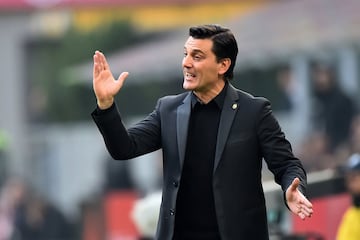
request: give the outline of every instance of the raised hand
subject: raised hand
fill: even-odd
[[[298,189],[299,183],[300,185],[300,180],[297,178],[295,178],[292,183],[288,188],[286,191],[286,198],[287,204],[290,210],[304,220],[307,217],[311,217],[313,213],[313,208],[311,203]]]
[[[97,99],[97,103],[100,109],[104,109],[108,108],[113,104],[114,100],[114,96],[118,93],[122,86],[129,73],[125,72],[121,73],[116,81],[113,76],[109,66],[103,53],[96,51],[93,57],[94,62],[93,71],[93,88]]]

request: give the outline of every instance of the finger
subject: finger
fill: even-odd
[[[306,217],[303,213],[299,213],[298,215],[303,221]]]
[[[100,60],[101,56],[100,51],[95,51],[94,57],[95,57],[98,63],[100,63]]]
[[[94,61],[94,67],[96,63],[96,67],[97,67],[96,69],[99,73],[101,69],[101,63],[100,58],[101,56],[99,55],[99,51],[95,51],[95,53],[93,57]]]
[[[106,70],[109,69],[110,69],[105,56],[102,52],[99,52],[99,54],[101,57],[102,68]]]
[[[312,215],[314,211],[312,210],[314,209],[304,207],[301,209],[304,214],[308,215]]]
[[[301,214],[303,214],[305,216],[310,218],[312,215],[313,214],[305,211],[302,211]]]
[[[98,76],[100,72],[99,65],[97,58],[97,57],[95,54],[93,57],[94,61],[93,70],[93,76],[96,77]]]
[[[99,60],[102,58],[102,55],[100,51],[96,50],[95,53],[95,57],[96,55]]]
[[[303,204],[304,206],[310,209],[314,208],[313,207],[312,203],[306,199],[304,199]]]
[[[98,77],[99,73],[99,71],[96,63],[95,62],[93,69],[93,78],[96,79]]]
[[[312,213],[310,213],[302,211],[303,212],[298,213],[305,217],[311,218],[312,217]]]
[[[313,214],[313,209],[305,207],[301,207],[301,212],[305,214],[307,216],[309,216]]]
[[[104,56],[100,51],[96,50],[95,53],[94,57],[95,57],[97,64],[98,62],[99,70],[103,70],[104,68],[104,62],[103,64],[104,59],[103,61]]]
[[[296,212],[297,214],[302,213],[306,216],[309,217],[313,214],[312,204],[306,200],[305,198],[301,200],[300,199],[299,203],[296,204]],[[310,204],[305,204],[304,201],[306,201]]]
[[[313,206],[311,202],[299,191],[300,197],[301,195],[300,204],[301,204],[306,207],[308,208],[312,208]]]

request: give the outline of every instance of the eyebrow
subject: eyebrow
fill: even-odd
[[[193,49],[192,52],[196,54],[196,53],[200,53],[206,55],[206,53],[199,49]],[[184,50],[187,50],[186,46],[185,48],[184,46]]]

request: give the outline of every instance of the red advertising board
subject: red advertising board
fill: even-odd
[[[350,206],[351,200],[348,194],[344,193],[340,194],[310,199],[313,204],[314,212],[313,217],[304,221],[298,217],[294,215],[292,216],[293,228],[293,233],[314,233],[318,234],[322,236],[324,240],[335,240],[338,227],[343,215],[348,207]]]

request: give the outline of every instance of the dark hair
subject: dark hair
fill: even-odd
[[[226,80],[232,80],[234,73],[234,69],[238,52],[238,48],[236,40],[232,32],[227,28],[222,27],[218,25],[212,24],[204,25],[192,27],[189,30],[189,35],[196,39],[208,39],[212,40],[213,44],[212,50],[216,57],[218,62],[219,61],[225,58],[230,58],[231,64],[224,76]]]

